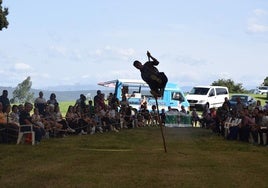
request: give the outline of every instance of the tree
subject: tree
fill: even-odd
[[[31,94],[30,90],[32,85],[32,81],[31,83],[30,78],[31,80],[30,76],[26,78],[22,83],[18,84],[18,85],[13,92],[13,98],[11,100],[12,103],[18,102],[19,103],[32,102],[34,98],[34,93],[32,92]]]
[[[217,81],[215,81],[211,84],[214,86],[223,86],[228,87],[230,93],[244,93],[245,91],[245,89],[243,88],[241,83],[235,84],[233,80],[229,79],[225,80],[227,79],[220,79]]]
[[[268,78],[267,76],[264,80],[263,84],[264,86],[268,86]]]
[[[9,23],[7,20],[6,16],[7,16],[9,12],[8,13],[8,8],[4,8],[3,10],[2,5],[2,0],[0,0],[0,32],[3,28],[7,28]]]

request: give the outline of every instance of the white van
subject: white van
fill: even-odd
[[[227,87],[219,86],[196,86],[192,88],[192,89],[186,96],[187,99],[190,105],[190,109],[195,108],[199,110],[202,109],[202,110],[206,108],[217,108],[221,106],[222,106],[226,96],[229,100],[229,92]]]
[[[268,93],[268,86],[260,86],[256,88],[256,93],[259,94],[263,95]]]

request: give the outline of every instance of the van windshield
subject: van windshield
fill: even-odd
[[[180,92],[172,92],[172,100],[177,100],[181,102],[185,101],[185,100],[182,93]]]
[[[207,94],[209,90],[209,88],[198,87],[194,87],[189,93],[189,94],[198,95],[207,95]]]
[[[268,87],[259,87],[259,90],[268,90]]]

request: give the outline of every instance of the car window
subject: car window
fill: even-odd
[[[209,90],[209,88],[195,87],[188,93],[190,94],[203,95],[207,95],[207,94]]]
[[[219,95],[223,95],[228,94],[227,90],[224,88],[216,88],[216,94]]]
[[[212,88],[209,94],[209,96],[215,96],[215,90]]]
[[[238,100],[237,99],[237,98],[241,98],[239,99],[243,102],[247,101],[247,96],[231,96],[231,100],[234,101]]]

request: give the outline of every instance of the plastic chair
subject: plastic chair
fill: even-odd
[[[20,144],[22,141],[24,136],[25,136],[29,134],[31,135],[31,144],[34,145],[35,143],[35,133],[33,129],[33,125],[20,125],[19,128],[17,143],[18,144]],[[24,130],[25,129],[27,130]]]

